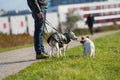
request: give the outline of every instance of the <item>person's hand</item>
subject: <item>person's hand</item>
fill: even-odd
[[[40,12],[36,15],[40,18],[38,19],[42,19],[43,18],[43,14],[44,13]]]

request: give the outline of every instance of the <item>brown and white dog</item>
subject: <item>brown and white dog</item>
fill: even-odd
[[[95,54],[95,46],[92,40],[89,39],[89,36],[85,36],[87,37],[81,37],[80,43],[83,44],[83,56],[87,56],[89,53],[90,57],[93,57]]]

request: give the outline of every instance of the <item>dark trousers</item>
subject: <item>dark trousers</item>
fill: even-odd
[[[93,35],[93,24],[90,24],[88,25],[90,34]]]
[[[44,18],[40,19],[39,18],[37,15],[37,13],[36,15],[33,11],[32,15],[34,19],[35,30],[34,33],[34,44],[35,52],[38,53],[44,52],[43,38],[44,30],[45,24],[46,14],[46,10],[43,10]]]
[[[91,26],[89,29],[91,35],[93,35],[93,28]]]

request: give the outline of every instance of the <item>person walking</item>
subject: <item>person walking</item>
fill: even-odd
[[[46,0],[27,0],[27,3],[29,7],[32,12],[32,16],[34,20],[35,31],[34,32],[34,46],[36,54],[36,59],[38,59],[47,58],[48,56],[46,52],[45,51],[43,43],[43,37],[45,24],[46,16],[46,12],[48,1]]]
[[[93,28],[94,18],[92,14],[89,14],[87,18],[86,24],[88,25],[89,29],[91,35],[93,35]]]

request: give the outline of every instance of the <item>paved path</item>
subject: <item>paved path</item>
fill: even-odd
[[[6,77],[10,75],[14,74],[27,67],[31,65],[33,62],[39,61],[41,60],[37,60],[35,59],[35,55],[34,48],[32,47],[28,47],[30,48],[19,49],[7,52],[0,53],[0,80],[1,80]],[[91,39],[93,39],[103,36],[110,34],[117,33],[115,32],[120,32],[120,30],[118,30],[116,31],[106,32],[94,34],[95,35],[91,36]],[[73,41],[71,42],[70,43],[68,48],[70,48],[80,45],[80,43],[78,42]],[[47,52],[50,51],[50,47],[47,45],[45,45],[45,48]]]

